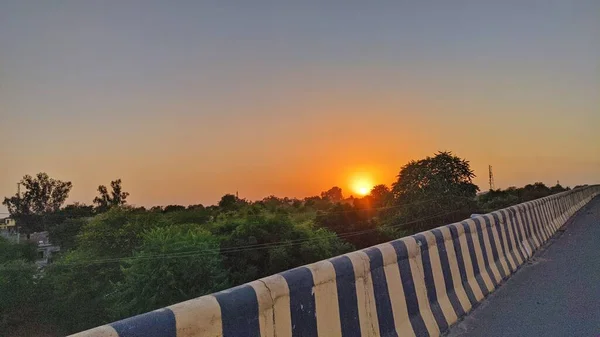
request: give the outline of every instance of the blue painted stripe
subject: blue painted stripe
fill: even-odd
[[[526,204],[526,210],[527,210],[526,214],[528,214],[534,234],[538,241],[540,245],[541,246],[545,241],[538,227],[538,224],[536,220],[535,215],[533,208],[533,203],[529,202],[531,203]]]
[[[553,204],[552,200],[548,201],[547,200],[548,217],[549,225],[551,226],[553,233],[559,228],[556,227],[556,223],[554,223],[555,217],[554,215]]]
[[[483,261],[485,269],[489,276],[493,284],[494,288],[496,288],[498,284],[492,271],[490,266],[490,262],[485,245],[483,234],[483,231],[481,223],[478,218],[475,218],[474,221],[475,222],[478,239],[479,239],[480,249],[482,253]]]
[[[552,223],[551,213],[550,204],[547,199],[544,202],[544,213],[546,226],[551,234],[551,236],[554,235],[555,229]]]
[[[469,300],[472,306],[476,304],[477,302],[476,298],[468,281],[468,276],[467,278],[466,271],[465,262],[463,258],[462,250],[459,239],[458,231],[455,225],[448,225],[451,235],[456,258],[462,285]]]
[[[523,221],[530,244],[534,251],[537,247],[535,243],[533,231],[528,217],[525,208],[522,206],[524,205],[520,205],[518,206],[521,211],[521,217]]]
[[[540,211],[540,202],[541,201],[537,200],[533,202],[533,210],[535,218],[536,224],[537,222],[537,227],[540,234],[542,236],[543,242],[547,241],[549,237],[548,233],[545,228],[542,219]]]
[[[527,260],[528,255],[525,250],[527,248],[524,246],[520,246],[525,243],[523,242],[528,241],[528,240],[526,236],[526,232],[524,224],[520,221],[519,220],[519,213],[518,209],[514,208],[509,209],[511,210],[514,222],[514,227],[516,231],[518,240],[518,246],[520,251],[522,251],[523,257],[523,261]]]
[[[555,220],[558,219],[559,215],[558,204],[557,205],[557,200],[555,197],[552,202],[553,216],[553,217]],[[559,226],[558,222],[557,225],[558,226]]]
[[[463,316],[465,312],[456,294],[454,282],[452,275],[447,252],[444,239],[443,234],[439,229],[433,229],[432,232],[436,240],[436,244],[441,265],[442,271],[444,278],[445,290],[447,294],[451,304],[457,316],[459,317]],[[459,284],[457,279],[457,281],[457,287]]]
[[[492,231],[494,231],[496,226],[491,224],[488,216],[484,216],[485,225],[487,228],[488,239],[490,243],[492,253],[492,257],[495,264],[500,274],[501,279],[506,279],[507,273],[504,269],[500,261],[498,250]]]
[[[119,337],[176,337],[176,323],[174,314],[169,308],[165,308],[133,317],[109,324],[118,333]]]
[[[346,256],[340,256],[330,260],[335,269],[339,311],[341,331],[343,337],[361,337],[360,322],[358,307],[358,303],[356,291],[356,279],[353,266],[351,260]]]
[[[553,223],[556,219],[556,215],[554,203],[554,200],[550,200],[548,204],[550,211],[550,217],[553,221]],[[556,223],[555,224],[554,222],[553,227],[556,228]]]
[[[511,239],[509,225],[508,220],[506,215],[506,211],[501,209],[500,213],[502,217],[502,220],[504,231],[505,236],[508,248],[509,254],[511,254],[514,265],[510,273],[514,273],[514,271],[518,270],[519,266],[518,263],[518,259],[513,249],[513,243]]]
[[[559,208],[560,216],[564,216],[565,210],[565,205],[564,200],[559,200],[558,204],[559,206]]]
[[[520,229],[522,229],[524,234],[524,237],[528,242],[533,251],[536,247],[533,239],[532,234],[525,216],[524,217],[524,212],[522,208],[520,206],[516,206],[518,216],[520,217],[521,223],[522,225]]]
[[[280,273],[285,279],[288,285],[290,292],[290,306],[292,329],[292,337],[317,337],[316,307],[314,294],[313,292],[314,282],[311,271],[304,267],[300,267]]]
[[[547,241],[549,239],[550,235],[545,223],[542,212],[542,206],[543,208],[541,201],[540,202],[539,200],[535,202],[535,212],[538,224],[538,226],[544,238],[544,241]]]
[[[260,337],[259,312],[257,297],[254,289],[248,285],[243,285],[213,295],[219,303],[221,310],[223,333],[223,337],[234,337],[239,336]]]
[[[548,232],[545,227],[541,212],[541,204],[539,200],[534,201],[534,211],[536,216],[536,220],[538,224],[538,227],[544,239],[544,242],[548,240],[549,236]]]
[[[430,258],[429,244],[423,234],[419,234],[412,237],[420,244],[421,252],[421,258],[423,266],[424,279],[431,310],[441,332],[448,329],[448,324],[438,301],[435,283]]]
[[[525,256],[522,250],[519,239],[518,232],[516,229],[516,225],[514,215],[511,209],[506,209],[502,211],[505,218],[507,218],[507,222],[508,230],[512,231],[512,240],[509,240],[510,246],[514,247],[513,254],[515,250],[522,262],[525,260]],[[517,264],[518,262],[516,259],[515,261]],[[519,265],[517,269],[521,266]]]
[[[544,237],[545,242],[546,241],[548,240],[550,236],[545,220],[543,213],[543,202],[539,200],[536,200],[534,204],[535,206],[535,210],[538,223],[538,225]]]
[[[555,232],[554,228],[553,228],[551,219],[550,214],[550,209],[549,204],[547,200],[545,200],[543,204],[544,208],[544,211],[545,225],[550,233],[550,236],[553,236]]]
[[[382,252],[378,248],[374,247],[363,250],[369,258],[370,262],[370,268],[374,291],[375,301],[378,319],[380,334],[382,336],[398,336],[396,332],[395,325],[388,287],[384,269]]]
[[[473,242],[472,235],[470,227],[465,221],[460,224],[463,226],[467,243],[467,245],[472,264],[472,266],[476,280],[484,296],[486,296],[489,292],[481,275],[481,271],[478,262]]]
[[[498,213],[494,212],[492,216],[494,220],[494,224],[492,227],[498,237],[500,244],[501,248],[499,253],[501,253],[506,263],[509,270],[507,270],[508,275],[512,274],[514,270],[506,250],[505,239],[503,236],[503,230],[504,225],[499,218]]]
[[[402,283],[410,322],[416,336],[429,336],[429,334],[420,312],[419,305],[409,260],[408,251],[405,243],[401,240],[391,241],[391,243],[396,252],[398,266],[400,273]]]
[[[540,238],[538,237],[533,224],[531,220],[530,213],[528,210],[527,205],[523,205],[519,206],[523,209],[523,216],[526,222],[527,227],[530,233],[530,237],[532,243],[534,246],[537,239],[537,242],[541,242]],[[534,247],[537,249],[539,246]]]

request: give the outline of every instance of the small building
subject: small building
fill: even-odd
[[[17,240],[18,242],[18,233],[15,220],[11,218],[3,218],[5,219],[0,219],[0,236],[6,238],[4,239],[13,240]]]
[[[16,230],[16,223],[14,219],[10,218],[5,218],[0,220],[0,231],[4,230],[8,231],[9,230]]]
[[[37,255],[36,264],[41,267],[45,266],[52,263],[52,259],[54,254],[60,251],[60,247],[52,244],[49,239],[49,231],[43,231],[41,232],[35,232],[28,235],[28,241],[32,242],[37,244]]]
[[[53,262],[52,259],[54,254],[60,251],[60,247],[58,246],[53,245],[49,243],[45,243],[43,244],[39,244],[38,243],[36,264],[39,266],[45,266]]]

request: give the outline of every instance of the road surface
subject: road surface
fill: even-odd
[[[559,233],[524,266],[461,321],[450,330],[448,336],[590,336],[600,336],[600,197],[596,197],[571,218],[563,233]]]

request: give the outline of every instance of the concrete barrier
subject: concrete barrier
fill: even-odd
[[[439,336],[522,266],[573,214],[600,192],[600,185],[581,188],[521,204],[362,250],[287,271],[227,290],[184,302],[73,335],[79,337],[223,337],[242,336],[283,337],[310,336],[343,337],[392,336]]]

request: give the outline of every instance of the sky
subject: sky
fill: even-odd
[[[475,182],[486,190],[488,165],[493,165],[496,187],[518,186],[538,181],[571,185],[600,182],[600,1],[274,1],[36,1],[0,1],[0,197],[13,195],[22,176],[39,172],[74,183],[68,202],[92,202],[98,186],[120,177],[134,205],[213,204],[224,194],[239,192],[240,197],[255,200],[270,195],[306,198],[338,184],[348,196],[356,178],[390,185],[406,162],[447,150],[469,160],[477,176]]]

